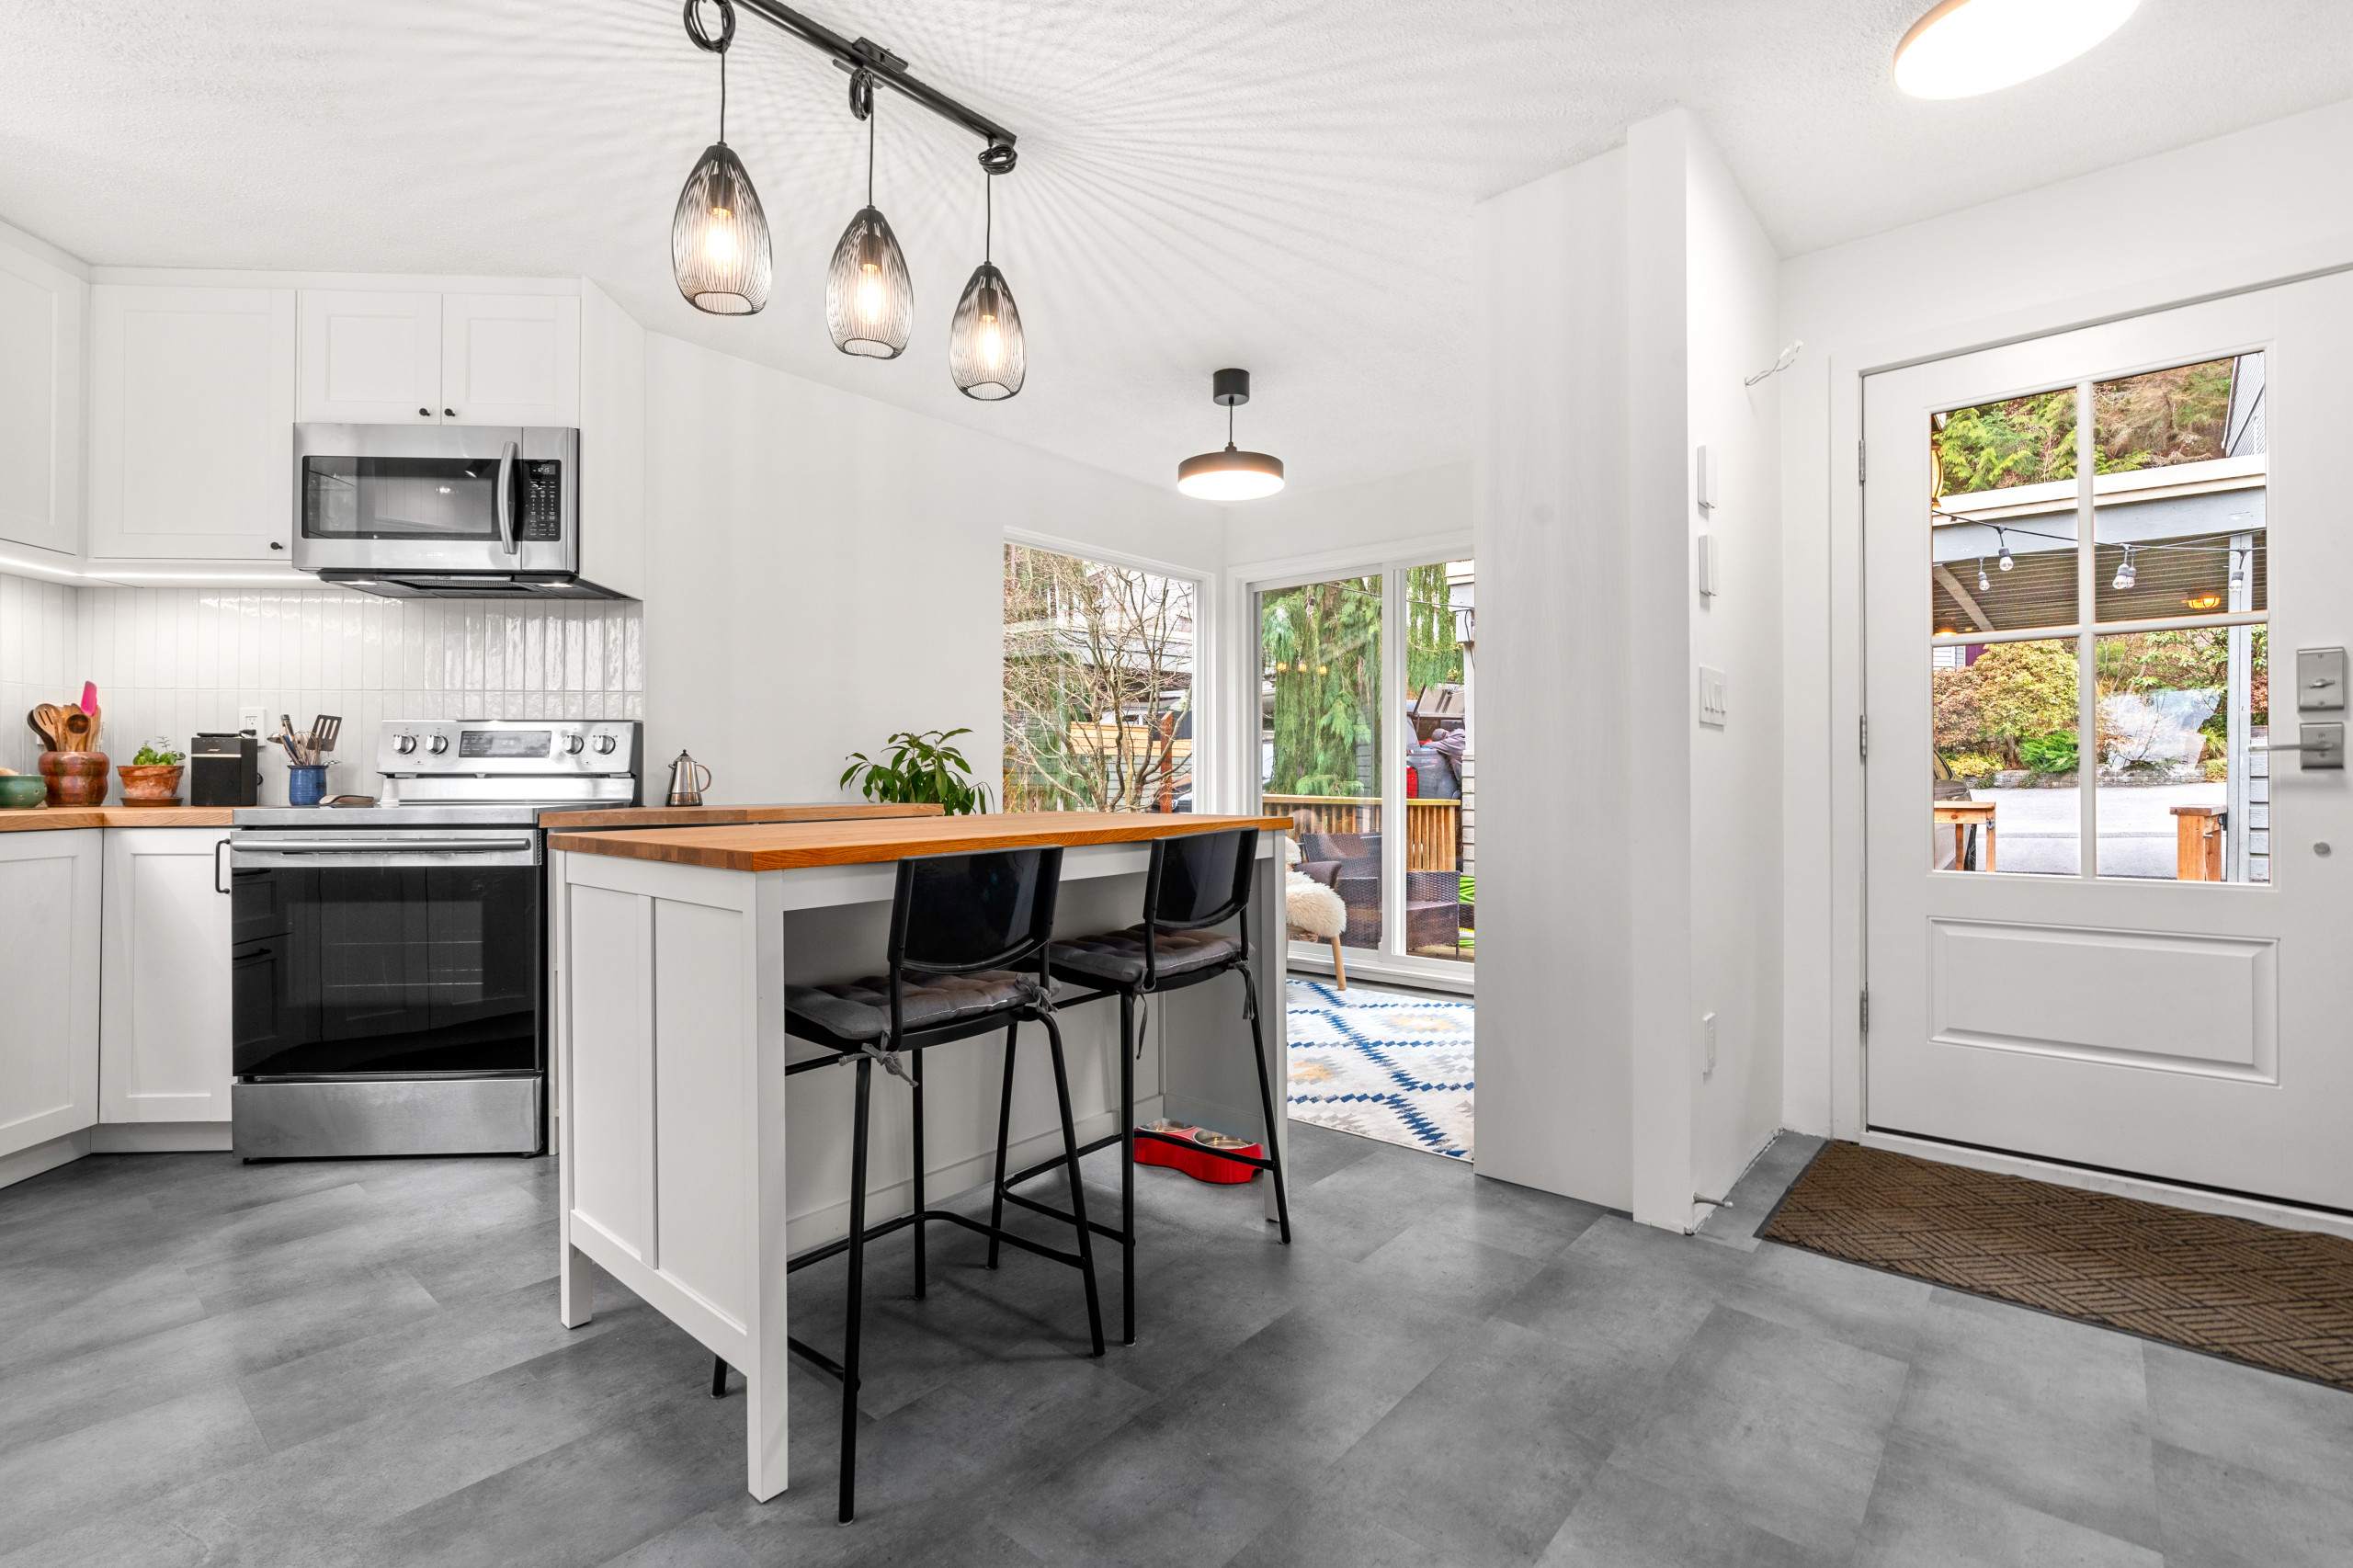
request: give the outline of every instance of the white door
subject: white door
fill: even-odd
[[[290,290],[94,286],[89,506],[91,554],[97,559],[257,559],[285,562],[292,504],[292,426],[296,398],[295,296]]]
[[[108,829],[105,858],[99,1119],[106,1122],[229,1121],[232,1072],[231,962],[232,934],[226,866],[215,863],[226,833],[202,828]]]
[[[443,411],[446,419],[461,424],[569,427],[580,424],[579,301],[574,297],[534,295],[449,294],[442,297],[442,345]]]
[[[0,997],[6,997],[6,1022],[0,1025],[0,1155],[9,1154],[92,1125],[97,1119],[97,1052],[101,829],[0,831]]]
[[[2353,417],[2353,279],[2340,275],[1875,375],[1866,380],[1867,1115],[1871,1128],[2314,1205],[2353,1205],[2353,799],[2345,771],[2310,769],[2313,754],[2263,752],[2266,734],[2292,744],[2301,722],[2343,721],[2342,691],[2299,692],[2294,651],[2353,644],[2353,531],[2343,525],[2341,431]]]
[[[383,292],[303,290],[300,300],[300,382],[297,418],[305,423],[416,424],[443,422],[441,296],[436,292]]]

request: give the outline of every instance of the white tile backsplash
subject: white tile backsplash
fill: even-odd
[[[582,601],[521,606],[491,601],[392,600],[332,589],[65,587],[0,574],[0,765],[31,772],[40,748],[20,716],[37,703],[78,698],[83,680],[96,682],[105,719],[99,745],[119,762],[158,735],[181,751],[195,732],[234,730],[241,708],[261,707],[267,733],[283,712],[301,729],[321,711],[343,716],[343,738],[327,778],[330,791],[377,792],[372,747],[380,721],[390,718],[642,718],[642,606],[632,601]],[[264,801],[284,801],[284,756],[264,748]]]

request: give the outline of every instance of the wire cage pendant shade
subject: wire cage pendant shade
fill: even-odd
[[[710,313],[734,315],[757,312],[767,303],[773,276],[770,237],[759,199],[740,159],[722,141],[708,147],[683,187],[672,222],[674,274],[682,296],[698,309]]]
[[[856,213],[836,244],[828,275],[826,300],[827,324],[835,346],[846,354],[880,358],[895,358],[907,346],[913,324],[913,290],[904,257],[888,222],[879,210],[870,205]]]
[[[983,401],[1001,401],[1019,393],[1026,375],[1026,350],[1018,309],[1000,270],[985,262],[975,268],[958,304],[951,325],[950,367],[952,382],[967,396]]]

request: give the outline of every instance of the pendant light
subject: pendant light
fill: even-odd
[[[699,0],[688,0],[684,18],[689,38],[699,47],[719,56],[721,78],[720,135],[697,163],[682,190],[673,218],[673,272],[682,296],[696,308],[710,313],[735,315],[757,312],[767,302],[772,278],[770,239],[760,202],[741,160],[725,142],[726,56],[736,28],[732,0],[718,0],[722,29],[713,40],[699,22]]]
[[[2006,531],[1997,526],[1996,528],[1998,551],[1997,556],[1998,570],[2006,573],[2014,569],[2015,562],[2007,544]]]
[[[1937,100],[1970,97],[2013,85],[2051,71],[2091,50],[2120,27],[2135,10],[2139,0],[1940,0],[1915,22],[1897,46],[1893,68],[1897,86],[1912,96]]]
[[[1229,409],[1229,440],[1222,451],[1199,454],[1179,463],[1178,489],[1186,494],[1209,500],[1235,501],[1261,498],[1280,492],[1285,482],[1282,461],[1267,454],[1237,450],[1233,439],[1233,408],[1249,400],[1249,372],[1237,369],[1223,369],[1213,374],[1213,402]]]
[[[982,401],[1002,401],[1019,393],[1026,376],[1025,343],[1017,307],[1001,272],[993,266],[993,178],[1014,166],[1013,148],[995,143],[980,155],[984,179],[984,260],[972,274],[960,300],[950,327],[950,370],[953,382],[964,395]]]
[[[853,114],[868,123],[870,134],[867,204],[853,218],[839,240],[829,269],[826,298],[827,324],[834,346],[847,355],[881,358],[895,358],[907,346],[913,324],[912,283],[902,251],[885,218],[873,204],[874,128],[873,75],[860,69],[850,79],[850,105]]]
[[[2127,590],[2135,586],[2137,580],[2137,572],[2133,559],[2134,545],[2124,545],[2124,559],[2114,576],[2111,586],[2116,591]]]

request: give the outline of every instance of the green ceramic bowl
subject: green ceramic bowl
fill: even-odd
[[[46,800],[46,782],[38,775],[0,776],[0,809],[17,809],[41,806]]]

